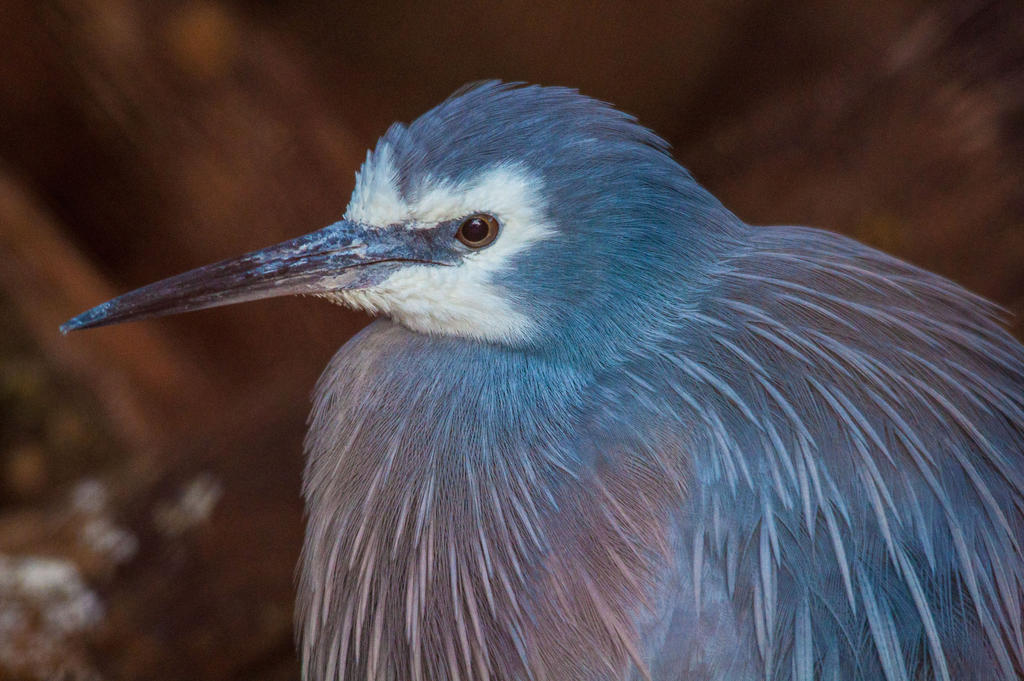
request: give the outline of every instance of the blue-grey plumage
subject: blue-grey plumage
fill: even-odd
[[[383,315],[339,351],[318,383],[306,446],[307,533],[300,565],[297,623],[306,680],[565,679],[934,681],[1019,679],[1024,667],[1024,348],[1001,328],[998,309],[946,280],[837,235],[805,227],[750,227],[731,214],[670,157],[663,141],[622,113],[570,90],[486,83],[460,92],[412,124],[392,127],[365,162],[344,220],[326,234],[151,286],[73,320],[69,329],[274,294],[268,280],[287,279],[280,292],[311,292]],[[461,231],[474,216],[499,230],[477,241]],[[232,293],[211,295],[211,277]]]

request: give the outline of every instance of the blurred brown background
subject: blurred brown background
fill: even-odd
[[[1024,312],[1024,6],[1018,0],[848,3],[748,0],[566,4],[452,2],[445,4],[256,0],[2,0],[0,12],[0,679],[297,679],[291,639],[292,572],[301,540],[301,440],[310,389],[330,354],[367,319],[315,300],[275,300],[61,337],[57,323],[119,291],[323,226],[341,216],[364,152],[392,120],[411,120],[466,81],[489,77],[573,86],[631,112],[672,141],[678,159],[742,217],[753,223],[790,222],[832,228],[934,269],[1020,313]]]

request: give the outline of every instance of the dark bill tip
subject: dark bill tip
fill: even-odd
[[[62,334],[65,335],[72,331],[100,326],[113,322],[103,321],[106,314],[106,309],[109,303],[104,303],[78,315],[60,325],[59,329]]]

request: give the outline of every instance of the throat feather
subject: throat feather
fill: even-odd
[[[452,422],[466,423],[452,405],[481,403],[480,392],[448,392],[442,401],[426,376],[395,417],[392,378],[372,372],[373,358],[346,354],[326,390],[322,385],[310,430],[321,435],[310,441],[306,491],[309,520],[301,567],[298,617],[306,679],[365,678],[418,681],[439,678],[576,678],[596,671],[646,669],[647,662],[638,629],[657,597],[670,551],[669,515],[681,502],[680,472],[662,470],[659,458],[632,443],[576,442],[570,434],[577,418],[566,401],[548,397],[543,425],[514,410],[525,398],[510,394],[501,422],[483,408],[478,428],[453,431]],[[494,384],[507,393],[516,389],[514,380]]]

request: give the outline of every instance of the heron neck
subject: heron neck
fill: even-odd
[[[602,581],[601,598],[622,602],[616,613],[638,608],[651,594],[635,592],[635,585],[650,584],[650,551],[608,539],[624,534],[615,509],[630,508],[630,523],[650,528],[637,536],[662,536],[665,527],[658,513],[672,505],[657,502],[677,489],[670,476],[644,469],[646,463],[634,456],[627,474],[608,469],[612,452],[595,429],[580,426],[593,376],[579,367],[544,356],[452,339],[427,338],[389,322],[376,322],[338,352],[319,383],[308,439],[305,493],[309,518],[300,576],[298,618],[307,669],[327,670],[343,661],[321,659],[322,654],[347,656],[369,678],[380,678],[374,651],[385,650],[379,664],[402,664],[398,678],[442,678],[450,675],[429,672],[433,665],[457,665],[467,675],[479,661],[446,658],[446,649],[479,650],[490,657],[493,678],[526,678],[521,670],[560,662],[519,658],[524,642],[544,631],[580,638],[571,644],[582,649],[614,631],[630,631],[629,623],[587,619],[600,608],[585,580]],[[622,554],[602,550],[590,560],[596,574],[563,569],[560,556],[613,544]],[[653,500],[648,508],[629,507],[641,498]],[[641,491],[635,487],[642,480],[660,482]],[[566,628],[563,622],[578,616],[578,625]],[[595,518],[603,503],[613,510]],[[616,433],[615,446],[623,446],[622,433]],[[483,637],[464,649],[469,637]]]

